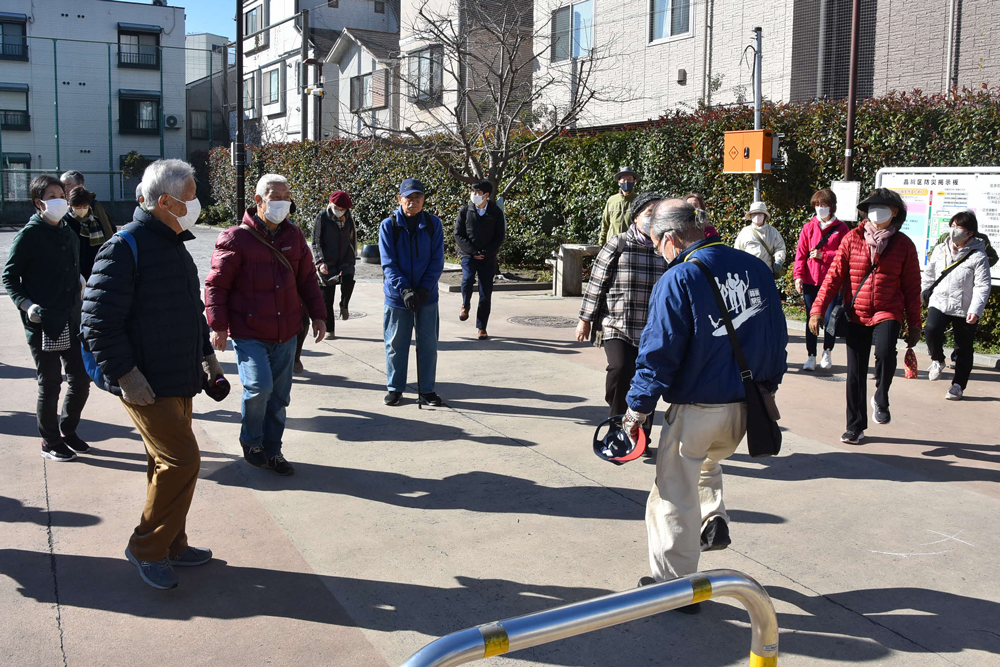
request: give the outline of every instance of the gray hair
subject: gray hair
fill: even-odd
[[[682,240],[690,242],[698,240],[703,234],[703,226],[699,219],[696,208],[685,200],[677,199],[667,199],[659,203],[654,210],[651,228],[651,237],[656,241],[660,241],[666,233],[672,233]]]
[[[78,171],[74,170],[70,170],[65,172],[61,175],[60,180],[64,183],[68,181],[81,185],[85,184],[85,179],[82,173]]]
[[[195,172],[193,166],[186,162],[178,159],[168,159],[154,161],[145,169],[141,183],[139,187],[144,198],[144,204],[147,209],[157,209],[159,198],[165,194],[180,200],[188,180],[194,177]]]
[[[287,187],[289,184],[288,180],[283,176],[276,174],[264,174],[258,181],[256,187],[256,195],[263,197],[266,194],[273,184],[285,184]]]

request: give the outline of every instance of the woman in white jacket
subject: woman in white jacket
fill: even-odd
[[[774,227],[769,224],[770,214],[765,203],[761,202],[754,202],[746,215],[746,219],[751,223],[741,230],[736,239],[734,247],[757,257],[766,263],[771,269],[776,278],[784,274],[786,263],[786,248],[782,236]]]
[[[944,368],[943,344],[948,326],[952,326],[956,349],[954,382],[944,398],[951,400],[960,400],[967,385],[973,363],[973,344],[976,328],[990,295],[991,281],[989,265],[984,242],[974,236],[979,231],[975,213],[963,210],[951,218],[948,238],[934,249],[923,274],[921,288],[928,310],[924,333],[932,361],[929,371],[929,380],[938,380]]]

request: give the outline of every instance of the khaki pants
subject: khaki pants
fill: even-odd
[[[719,463],[733,454],[746,433],[746,406],[742,403],[711,405],[671,405],[665,415],[657,452],[656,478],[647,502],[646,519],[650,565],[653,577],[658,581],[665,581],[697,572],[700,555],[700,536],[704,525],[717,516],[728,522],[723,497],[722,470]]]
[[[153,405],[139,406],[122,402],[145,443],[147,458],[147,498],[140,522],[129,541],[129,551],[139,560],[154,562],[183,553],[188,545],[185,530],[186,516],[191,504],[200,468],[199,446],[192,430],[192,398],[156,398]]]

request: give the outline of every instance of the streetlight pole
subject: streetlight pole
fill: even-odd
[[[762,119],[762,27],[754,27],[755,41],[754,82],[754,130],[763,130]],[[759,174],[754,175],[754,203],[761,201],[761,179]],[[762,156],[763,159],[768,156]]]
[[[846,136],[844,170],[844,180],[849,182],[852,178],[852,167],[855,129],[858,59],[860,20],[860,0],[853,0],[850,53],[850,64]]]
[[[233,145],[233,158],[236,175],[236,209],[235,213],[237,220],[241,218],[245,209],[245,145],[244,128],[243,81],[243,26],[242,1],[237,1],[236,6],[236,52],[235,56],[236,62],[236,136]]]

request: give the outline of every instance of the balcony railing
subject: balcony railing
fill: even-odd
[[[27,111],[15,110],[4,110],[0,109],[0,126],[3,130],[20,131],[30,131],[30,118]]]
[[[0,60],[11,60],[28,61],[28,46],[26,42],[13,42],[6,40],[0,46]]]
[[[158,52],[132,52],[119,50],[119,67],[158,70],[160,65]]]
[[[143,119],[120,119],[120,133],[127,134],[159,134],[159,128],[157,119]]]

